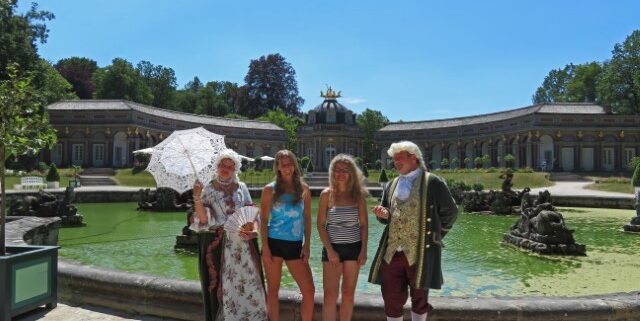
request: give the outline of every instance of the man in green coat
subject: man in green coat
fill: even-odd
[[[425,320],[432,307],[428,302],[428,289],[440,289],[443,282],[441,263],[442,239],[452,226],[457,217],[458,209],[445,182],[439,177],[426,171],[425,164],[419,147],[414,142],[402,141],[391,145],[387,154],[393,158],[394,165],[400,174],[384,188],[381,204],[372,208],[378,220],[386,226],[373,261],[368,281],[380,285],[388,321],[402,321],[403,306],[410,294],[412,305],[412,321]]]

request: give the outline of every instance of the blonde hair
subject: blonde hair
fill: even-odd
[[[415,155],[418,162],[419,167],[426,171],[426,165],[424,162],[421,150],[415,143],[408,141],[402,141],[395,143],[391,144],[390,148],[388,149],[387,154],[391,157],[400,152],[405,151],[410,154]]]
[[[330,184],[329,188],[330,192],[330,204],[334,204],[335,198],[335,193],[337,190],[337,183],[334,176],[335,167],[337,163],[341,163],[347,165],[350,173],[348,182],[347,183],[347,188],[353,201],[358,201],[362,198],[366,197],[369,193],[364,183],[364,177],[362,172],[356,163],[353,157],[347,154],[337,154],[332,160],[329,167],[329,180]]]
[[[303,181],[301,172],[296,155],[292,151],[284,149],[286,150],[281,150],[276,153],[274,162],[273,167],[274,173],[276,174],[275,179],[274,200],[278,200],[285,192],[285,183],[280,172],[279,173],[278,166],[281,159],[285,157],[289,158],[293,164],[294,170],[292,180],[294,191],[294,195],[292,203],[295,204],[301,201],[303,196],[304,191],[303,186]]]

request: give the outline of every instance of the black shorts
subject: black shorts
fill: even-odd
[[[292,241],[268,238],[268,245],[270,250],[273,257],[280,257],[284,260],[290,260],[301,259],[302,249],[302,241]]]
[[[331,243],[332,247],[338,254],[340,262],[347,261],[357,261],[359,255],[362,247],[362,243],[363,242],[359,241],[354,243],[340,243],[342,244]],[[322,261],[328,261],[328,256],[325,248],[323,246],[322,255]]]

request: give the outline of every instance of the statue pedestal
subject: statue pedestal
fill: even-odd
[[[503,242],[509,244],[540,254],[553,254],[581,256],[586,255],[586,246],[582,244],[551,244],[538,242],[511,234],[504,234]]]

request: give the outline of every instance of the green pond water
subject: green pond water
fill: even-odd
[[[587,257],[541,256],[501,244],[502,236],[516,220],[516,216],[504,217],[462,213],[446,240],[443,254],[445,284],[442,290],[432,290],[431,294],[437,296],[572,296],[636,291],[640,289],[640,236],[623,232],[622,228],[635,213],[631,210],[574,208],[560,208],[568,227],[576,230],[574,236],[578,243],[587,244]],[[185,213],[165,213],[137,212],[135,203],[109,203],[105,204],[77,204],[80,213],[85,217],[86,227],[61,229],[59,237],[60,255],[84,264],[179,279],[198,280],[197,255],[174,250],[175,237],[186,224]],[[383,228],[370,213],[369,232],[369,259],[361,271],[357,291],[367,293],[379,293],[379,286],[367,283],[368,271]],[[322,292],[321,244],[313,222],[311,265],[317,291]],[[283,288],[295,288],[295,283],[286,272],[283,278]],[[317,204],[315,199],[313,203],[315,213]]]

